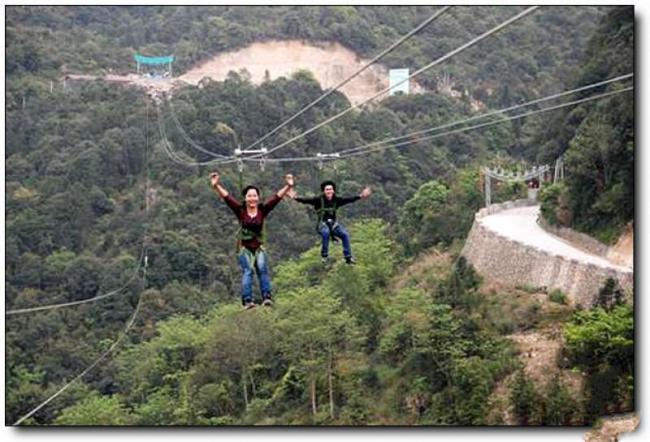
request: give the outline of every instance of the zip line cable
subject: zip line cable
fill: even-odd
[[[369,149],[370,147],[389,144],[383,148],[398,147],[437,137],[433,136],[421,137],[416,140],[394,144],[392,142],[455,126],[502,113],[529,106],[579,92],[608,84],[616,81],[620,81],[631,77],[635,74],[626,74],[611,79],[602,81],[585,86],[540,98],[527,102],[461,120],[448,123],[428,129],[411,133],[397,137],[379,141],[356,147],[335,152],[329,153],[327,158],[316,156],[290,157],[280,158],[268,158],[267,161],[271,163],[324,161],[334,161],[352,156],[356,156],[356,152],[363,153],[374,151],[381,150],[381,148],[375,149]],[[570,102],[563,105],[555,106],[505,119],[494,122],[472,126],[461,131],[483,127],[489,125],[502,123],[538,113],[556,109],[594,99],[630,90],[630,88],[623,90],[615,91],[587,99],[583,99]],[[440,136],[460,132],[457,130],[437,134]],[[242,161],[253,162],[259,161],[252,158],[243,158]]]
[[[352,106],[327,119],[313,127],[293,137],[288,140],[273,147],[267,151],[266,155],[268,155],[332,122],[339,118],[382,95],[394,88],[406,82],[425,71],[437,65],[474,45],[484,39],[499,31],[505,27],[535,11],[540,6],[533,6],[510,18],[499,25],[487,31],[434,61],[417,70],[406,78],[395,84],[379,92],[358,104]],[[220,161],[216,159],[212,164],[223,164],[237,161],[232,159]],[[259,158],[261,154],[254,154],[247,158]]]
[[[114,343],[93,362],[85,369],[56,392],[29,412],[16,421],[13,425],[15,426],[19,425],[24,421],[36,413],[50,402],[61,394],[77,381],[82,378],[99,364],[103,360],[114,351],[121,342],[126,336],[128,332],[132,327],[139,312],[142,302],[142,294],[141,294],[133,314],[125,327]],[[143,281],[146,287],[146,266],[144,266]]]
[[[476,129],[503,123],[533,115],[559,109],[565,107],[603,98],[625,92],[633,90],[633,87],[626,88],[601,94],[538,110],[505,118],[501,120],[484,123],[428,136],[395,144],[372,148],[367,148],[362,151],[360,150],[343,155],[341,155],[337,158],[332,158],[331,161],[343,159],[374,152],[394,147],[400,147],[419,142],[444,136]],[[303,157],[291,158],[287,158],[269,159],[269,161],[285,162],[302,161],[315,161],[321,159],[318,157]]]
[[[384,94],[394,87],[399,86],[414,77],[440,63],[465,50],[509,25],[535,11],[540,6],[532,6],[523,11],[482,34],[414,72],[413,74],[397,83],[379,92],[360,103],[352,106],[309,129],[270,149],[263,154],[256,154],[246,157],[248,159],[258,159],[263,156],[265,157],[275,151],[299,139],[330,123],[355,109],[367,103]],[[191,166],[214,164],[227,164],[240,161],[242,159],[231,156],[227,159],[219,160],[201,161],[185,160],[174,153],[167,140],[166,142],[167,146],[163,148],[168,151],[168,156],[174,161],[180,164]],[[164,129],[161,128],[161,134],[165,140]]]
[[[111,291],[107,293],[82,300],[70,302],[34,307],[9,310],[5,312],[6,316],[35,312],[73,306],[97,301],[114,296],[126,289],[129,286],[139,273],[145,253],[145,249],[143,245],[138,264],[134,273],[124,285],[117,289]]]
[[[189,158],[185,160],[180,154],[176,153],[170,143],[167,136],[164,128],[164,124],[162,120],[161,110],[159,105],[156,106],[158,117],[158,125],[162,143],[161,144],[166,155],[174,162],[181,165],[186,166],[197,166],[211,164],[215,161],[214,160],[208,161],[195,161]]]
[[[352,148],[337,152],[341,154],[351,152],[371,146],[395,141],[413,136],[420,135],[461,124],[499,114],[551,100],[600,86],[632,77],[635,74],[626,74],[610,79],[573,89],[523,103],[505,108],[474,116],[461,121],[454,122],[432,128],[419,131],[404,135]]]
[[[133,326],[141,308],[143,300],[143,294],[147,284],[147,279],[148,255],[145,247],[145,249],[142,279],[143,283],[143,289],[139,296],[137,305],[133,313],[122,331],[113,344],[85,369],[44,401],[24,415],[13,424],[15,426],[19,425],[27,419],[32,416],[65,391],[74,383],[81,379],[114,351],[124,339]],[[145,169],[148,174],[148,149],[149,139],[147,133],[145,139]],[[147,191],[148,189],[147,179],[148,181],[148,175],[145,180],[145,212],[148,217]],[[147,105],[147,121],[145,127],[148,128],[148,102]]]
[[[142,241],[142,245],[138,260],[138,264],[132,276],[120,287],[104,294],[81,300],[47,305],[9,310],[5,312],[5,316],[8,316],[67,307],[74,306],[86,303],[94,302],[117,295],[126,289],[137,276],[142,264],[145,253],[145,242],[149,227],[145,224]],[[147,195],[148,165],[147,152],[145,148],[145,206],[148,202]],[[148,103],[147,105],[147,120],[145,132],[146,142],[148,144]],[[92,153],[92,151],[83,151],[70,161],[75,161],[80,157],[86,154]]]
[[[396,137],[370,143],[352,148],[342,150],[331,153],[328,155],[344,155],[359,151],[365,151],[370,147],[385,144],[391,144],[397,141],[455,126],[468,123],[468,122],[511,111],[520,108],[529,106],[579,92],[608,84],[616,81],[620,81],[631,77],[635,74],[626,74],[617,77],[548,96],[498,110],[475,116],[458,121],[454,121],[446,124]],[[322,159],[316,156],[305,156],[303,157],[270,158],[266,160],[270,162],[316,161]],[[245,158],[244,161],[257,161],[257,160]],[[330,158],[330,160],[336,160],[337,158]]]
[[[346,155],[342,155],[340,159],[349,158],[355,156],[366,154],[382,150],[392,147],[399,147],[410,144],[414,144],[422,141],[471,130],[503,123],[514,120],[520,119],[525,117],[558,109],[582,103],[607,97],[621,93],[634,90],[634,87],[629,87],[601,94],[553,106],[546,108],[517,115],[500,120],[467,127],[432,135],[427,136],[414,140],[404,142],[393,145],[382,146],[362,151],[353,152]]]
[[[452,6],[444,6],[415,28],[401,38],[345,79],[335,86],[326,91],[322,95],[262,137],[245,148],[244,150],[248,150],[259,144],[324,99],[336,91],[355,78],[379,60],[416,34]],[[170,98],[170,106],[172,117],[184,140],[196,149],[215,158],[224,159],[231,159],[234,157],[215,153],[208,150],[201,146],[193,140],[189,136],[182,126],[176,115]]]
[[[187,133],[183,127],[175,112],[172,98],[170,97],[168,101],[169,103],[170,113],[181,136],[185,141],[197,150],[210,156],[214,158],[223,158],[221,159],[231,158],[229,156],[212,152],[204,148],[193,140]]]
[[[394,43],[348,77],[326,92],[295,114],[262,137],[245,148],[246,150],[251,149],[269,137],[327,97],[355,78],[379,60],[416,34],[425,27],[450,8],[452,6],[444,6],[407,34]]]
[[[466,123],[498,114],[529,106],[579,92],[608,84],[613,82],[631,78],[635,74],[626,74],[617,77],[544,97],[527,102],[468,118],[463,120],[447,123],[446,124],[396,137],[371,143],[364,145],[327,154],[328,158],[324,159],[318,156],[289,157],[281,158],[268,158],[267,161],[275,163],[292,162],[329,161],[347,157],[356,152],[360,152],[364,153],[369,151],[382,150],[376,149],[369,150],[370,147],[386,144],[390,145],[385,148],[410,144],[411,142],[392,144],[395,141],[413,137]],[[249,157],[241,160],[249,162],[257,162],[258,160]],[[432,138],[431,136],[418,138],[415,142]],[[507,118],[490,124],[496,124],[502,122],[511,121]],[[456,131],[450,131],[440,135],[445,135],[458,132]],[[583,101],[577,100],[566,105],[569,105],[578,103]],[[545,108],[550,111],[559,107]],[[484,125],[471,126],[474,128],[483,127]],[[332,156],[339,155],[339,158]],[[529,113],[524,116],[532,115]]]
[[[562,108],[569,106],[607,97],[634,90],[633,86],[615,91],[612,91],[554,106],[510,117],[506,119],[477,125],[446,132],[425,137],[421,139],[402,143],[392,146],[385,146],[371,150],[374,151],[381,150],[391,147],[399,147],[403,145],[412,144],[427,139],[431,139],[447,135],[489,126],[545,112]],[[14,425],[19,425],[25,420],[37,412],[51,401],[62,393],[71,385],[89,372],[111,353],[116,349],[132,327],[139,312],[142,302],[142,292],[135,310],[126,326],[115,342],[97,359],[89,366],[55,393],[28,413],[19,419]],[[143,287],[146,287],[147,254],[145,254],[145,261],[143,269]],[[370,150],[362,152],[354,152],[347,155],[343,158],[347,158],[361,154],[370,153]]]

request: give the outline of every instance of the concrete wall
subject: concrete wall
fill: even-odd
[[[512,240],[486,228],[480,221],[485,216],[513,208],[537,204],[531,200],[518,200],[499,204],[495,204],[476,213],[474,222],[469,234],[462,253],[475,268],[486,278],[512,285],[526,285],[538,287],[546,287],[549,291],[557,287],[567,294],[571,302],[586,307],[593,305],[599,290],[608,277],[616,279],[625,290],[633,290],[633,271],[627,272],[585,263],[558,255]]]

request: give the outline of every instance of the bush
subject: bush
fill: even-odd
[[[568,202],[568,188],[562,183],[556,183],[541,189],[539,193],[539,198],[541,205],[540,209],[542,217],[551,225],[569,226],[571,219],[571,214]]]
[[[565,327],[566,348],[574,364],[582,366],[591,371],[596,371],[600,365],[605,364],[615,366],[628,373],[632,373],[634,349],[634,327],[632,306],[625,304],[614,307],[609,311],[599,307],[586,311],[577,312],[570,323]]]
[[[571,395],[566,386],[561,383],[558,375],[555,375],[547,385],[546,391],[548,392],[543,402],[542,425],[570,425],[578,410],[578,405]]]
[[[129,412],[120,400],[118,396],[100,396],[96,393],[93,393],[83,400],[76,404],[63,410],[61,414],[55,420],[55,425],[69,426],[73,425],[90,426],[114,426],[127,425],[131,424],[133,419]]]
[[[623,293],[617,281],[612,278],[608,278],[602,288],[600,289],[597,300],[596,305],[604,308],[610,310],[615,306],[623,303]]]
[[[546,292],[546,291],[545,287],[539,287],[533,286],[529,284],[521,284],[523,285],[518,285],[514,287],[517,289],[523,291],[527,293],[532,294],[544,292]]]
[[[527,197],[527,188],[526,184],[522,181],[512,181],[503,183],[495,189],[493,199],[494,202],[502,202],[523,199]]]
[[[500,335],[507,335],[513,333],[516,327],[515,322],[511,319],[502,319],[494,321],[494,325]]]
[[[550,301],[560,304],[566,305],[567,303],[567,297],[565,293],[561,290],[559,289],[555,289],[550,292],[549,297]]]
[[[525,373],[523,369],[519,369],[511,386],[510,397],[510,401],[514,408],[514,411],[519,420],[519,423],[525,425],[530,423],[536,411],[535,406],[538,402],[533,383]]]
[[[565,328],[566,354],[574,365],[587,372],[588,376],[585,390],[587,402],[584,409],[589,423],[602,414],[622,411],[631,409],[634,390],[633,368],[634,364],[634,335],[633,308],[629,304],[615,305],[609,310],[598,306],[591,310],[576,312],[573,319]]]

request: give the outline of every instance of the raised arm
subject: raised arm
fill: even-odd
[[[229,194],[229,193],[220,183],[220,177],[218,173],[219,172],[212,172],[210,175],[212,189],[214,190],[216,194],[225,199]]]
[[[285,186],[278,190],[275,195],[268,200],[262,207],[264,214],[268,214],[282,199],[294,186],[294,176],[288,173],[285,177]]]
[[[288,174],[286,175],[285,176],[285,186],[280,189],[276,194],[278,198],[282,199],[287,193],[291,189],[293,188],[295,183],[293,175],[289,174]]]
[[[210,174],[211,186],[217,195],[221,197],[236,215],[238,214],[242,207],[241,203],[234,199],[224,187],[220,183],[220,177],[217,171]]]

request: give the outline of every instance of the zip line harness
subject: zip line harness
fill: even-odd
[[[328,227],[330,241],[334,242],[338,242],[338,238],[334,235],[334,231],[338,225],[338,222],[334,221],[337,208],[335,198],[333,201],[333,206],[325,208],[325,197],[321,194],[321,204],[319,209],[316,209],[317,217],[316,226],[316,230],[319,235],[323,226]],[[317,165],[319,177],[319,182],[323,183],[322,172],[324,165],[324,160],[335,159],[340,158],[340,154],[336,153],[329,154],[317,153],[318,162]],[[335,172],[338,180],[338,171],[335,167]]]

